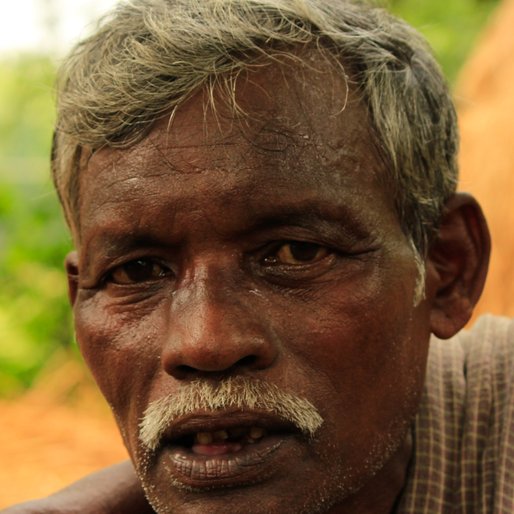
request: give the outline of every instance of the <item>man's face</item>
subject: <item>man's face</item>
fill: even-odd
[[[352,94],[345,108],[346,86],[325,64],[311,64],[292,75],[290,68],[274,64],[240,81],[236,97],[245,114],[238,117],[220,103],[215,114],[200,93],[178,109],[173,121],[160,121],[144,141],[127,150],[103,150],[94,155],[81,176],[77,291],[73,295],[77,335],[80,347],[115,415],[128,449],[156,511],[164,513],[259,513],[350,512],[352,501],[396,459],[417,406],[423,379],[429,333],[428,306],[414,297],[418,275],[412,248],[401,228],[384,180],[384,164],[375,154],[365,110]],[[169,425],[156,433],[155,449],[148,449],[141,439],[139,425],[148,407],[164,397],[170,405],[183,393],[207,384],[211,392],[228,380],[263,392],[276,391],[283,403],[292,398],[313,408],[306,415],[320,415],[310,435],[288,415],[288,405],[273,409],[268,401],[249,404],[237,389],[239,407],[227,397],[225,407],[186,403],[181,414],[164,419]]]

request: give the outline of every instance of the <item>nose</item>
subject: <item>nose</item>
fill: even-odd
[[[264,369],[272,366],[278,354],[278,343],[269,324],[258,307],[254,304],[252,309],[252,294],[248,292],[237,292],[218,279],[213,280],[204,276],[179,289],[175,294],[172,304],[168,325],[167,339],[161,355],[162,365],[167,373],[179,380],[218,375],[223,376]]]

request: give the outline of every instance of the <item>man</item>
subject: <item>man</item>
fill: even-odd
[[[325,0],[134,0],[117,8],[92,37],[77,46],[61,73],[53,162],[54,180],[77,248],[66,259],[78,344],[105,397],[111,405],[132,461],[99,474],[46,501],[21,507],[16,512],[257,513],[363,513],[511,512],[513,507],[510,427],[511,323],[491,319],[445,343],[464,327],[484,285],[489,252],[489,235],[479,206],[471,196],[456,193],[456,119],[441,73],[418,33],[383,11],[352,2]]]

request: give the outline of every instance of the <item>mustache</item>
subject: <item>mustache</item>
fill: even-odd
[[[166,396],[149,404],[143,415],[139,427],[139,438],[143,446],[148,450],[153,451],[157,448],[164,433],[173,422],[185,416],[196,414],[200,412],[205,413],[234,409],[241,410],[257,410],[272,414],[294,425],[300,432],[309,437],[313,437],[315,433],[323,423],[323,419],[315,406],[306,399],[280,389],[276,386],[263,381],[241,377],[230,377],[217,383],[198,380],[193,381],[183,387],[175,393]]]

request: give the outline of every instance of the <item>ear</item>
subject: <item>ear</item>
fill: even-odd
[[[427,258],[427,295],[431,300],[431,330],[436,336],[445,339],[453,336],[467,323],[481,294],[487,273],[490,251],[490,236],[486,221],[478,203],[471,195],[463,193],[455,193],[446,204],[436,238],[430,246]]]
[[[78,290],[79,269],[78,262],[78,254],[76,251],[72,251],[66,256],[65,261],[65,266],[67,275],[68,285],[68,294],[69,300],[72,306],[74,305],[76,298]]]

